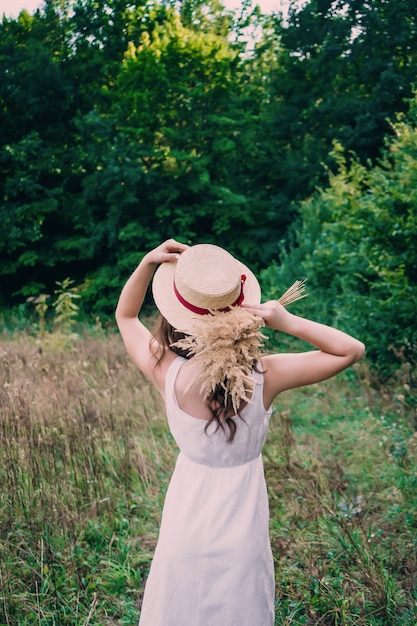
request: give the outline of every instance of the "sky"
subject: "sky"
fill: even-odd
[[[0,20],[4,13],[8,17],[17,17],[21,10],[26,9],[29,13],[33,13],[38,7],[42,5],[42,0],[0,0]],[[259,4],[264,12],[278,11],[282,11],[284,6],[288,4],[288,0],[256,0],[256,4]],[[230,9],[234,9],[239,7],[241,3],[241,0],[223,0],[225,5]]]

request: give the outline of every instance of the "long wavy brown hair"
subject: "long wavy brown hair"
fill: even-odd
[[[233,442],[237,429],[237,425],[235,420],[236,414],[232,404],[232,400],[230,394],[226,395],[225,390],[220,382],[205,400],[206,406],[210,409],[211,415],[205,427],[206,433],[211,423],[216,423],[216,431],[220,428],[225,432],[225,424],[228,428],[227,439],[229,443]],[[158,350],[155,346],[155,339],[161,347],[162,346],[171,350],[180,356],[188,359],[192,358],[188,351],[171,345],[187,336],[183,333],[178,331],[160,314],[152,336],[151,344],[156,360],[156,368],[164,358],[165,350]],[[244,421],[238,411],[237,416]],[[252,365],[256,370],[256,361]]]

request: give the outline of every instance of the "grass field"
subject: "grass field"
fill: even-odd
[[[161,508],[177,451],[166,425],[161,400],[127,358],[119,336],[100,333],[82,338],[49,335],[41,341],[23,333],[13,338],[4,336],[0,346],[0,625],[134,625],[139,619],[141,597],[157,537]],[[415,394],[404,379],[383,388],[373,383],[366,365],[361,363],[338,378],[316,386],[285,393],[277,400],[264,456],[271,511],[271,539],[276,566],[276,625],[417,625],[417,426]]]

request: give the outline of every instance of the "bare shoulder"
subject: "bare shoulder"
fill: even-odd
[[[168,348],[163,346],[155,339],[147,328],[137,319],[120,320],[119,324],[119,328],[126,348],[130,356],[136,365],[151,382],[156,385],[162,396],[164,396],[166,374],[171,364],[177,356],[173,351]]]
[[[154,353],[150,363],[149,373],[144,372],[157,387],[164,399],[165,397],[165,382],[168,371],[171,365],[177,358],[177,354],[168,348],[159,347],[159,352]],[[162,355],[162,359],[158,357]]]
[[[289,354],[284,353],[280,354],[273,354],[261,356],[260,363],[264,379],[264,389],[263,393],[264,405],[267,410],[271,405],[274,399],[280,392],[284,390],[284,387],[280,388],[280,380],[282,384],[284,378],[286,358]]]

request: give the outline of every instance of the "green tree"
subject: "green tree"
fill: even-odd
[[[16,21],[4,18],[0,28],[0,109],[3,113],[0,117],[0,130],[1,144],[11,144],[22,139],[29,133],[37,132],[52,142],[59,143],[66,135],[61,131],[68,123],[71,113],[71,87],[66,78],[61,61],[65,56],[65,51],[62,46],[62,42],[57,43],[63,34],[59,25],[39,13],[32,16],[24,10]]]
[[[270,169],[288,200],[307,197],[316,185],[323,182],[323,163],[336,168],[330,154],[333,140],[340,141],[348,151],[352,149],[362,162],[377,158],[383,145],[385,135],[391,132],[389,121],[396,113],[407,109],[406,98],[411,97],[416,71],[417,24],[414,1],[409,0],[399,3],[376,0],[312,0],[301,7],[294,4],[287,25],[277,18],[275,28],[278,39],[278,62],[270,75],[271,105],[265,112],[265,129],[277,150],[269,155]]]
[[[185,239],[208,238],[232,231],[231,221],[242,226],[250,219],[244,211],[246,198],[230,188],[225,159],[235,151],[233,139],[236,123],[231,114],[230,99],[233,82],[233,70],[237,55],[225,40],[212,33],[198,33],[183,26],[178,14],[164,10],[166,20],[159,25],[156,10],[153,30],[143,34],[139,45],[130,44],[120,73],[116,81],[112,104],[112,117],[118,130],[102,153],[103,165],[86,179],[84,187],[91,204],[99,204],[113,223],[109,231],[119,239],[112,252],[119,259],[150,247],[162,239],[175,235]],[[112,191],[103,201],[96,193],[106,194],[106,188]],[[116,198],[116,189],[120,190],[120,197]]]
[[[79,282],[92,267],[100,264],[105,254],[102,250],[100,231],[108,229],[110,224],[101,225],[101,215],[94,215],[94,209],[86,211],[84,180],[100,166],[93,163],[87,152],[92,143],[88,135],[93,126],[89,120],[94,117],[94,108],[107,99],[105,80],[111,85],[111,77],[123,56],[123,52],[110,47],[110,43],[119,45],[118,32],[126,30],[125,41],[128,36],[128,26],[135,23],[136,10],[128,3],[114,2],[111,14],[108,7],[101,7],[101,17],[106,16],[109,32],[102,32],[102,23],[89,24],[89,30],[83,29],[82,11],[93,10],[93,2],[78,2],[74,16],[70,12],[71,4],[60,0],[46,0],[43,11],[37,11],[32,17],[24,10],[16,21],[4,19],[0,27],[0,106],[3,114],[0,118],[1,141],[0,152],[0,216],[3,228],[0,244],[2,297],[10,301],[11,294],[36,295],[40,289],[51,289],[57,279],[70,273]],[[111,20],[120,9],[120,18],[115,25]],[[105,136],[114,131],[114,126],[110,123]],[[95,135],[104,132],[101,124]]]
[[[259,52],[253,61],[241,56],[240,44],[232,44],[222,36],[206,28],[199,32],[184,25],[177,13],[171,12],[163,24],[143,34],[139,46],[129,46],[123,68],[116,82],[113,111],[119,128],[143,154],[141,159],[147,182],[147,213],[158,235],[166,236],[180,232],[191,239],[215,239],[253,263],[259,264],[261,247],[278,232],[282,236],[289,222],[287,205],[282,210],[282,224],[271,207],[270,186],[263,178],[258,182],[258,170],[265,151],[260,128],[260,112],[263,101],[263,75],[267,63]],[[145,222],[140,219],[140,229]]]

